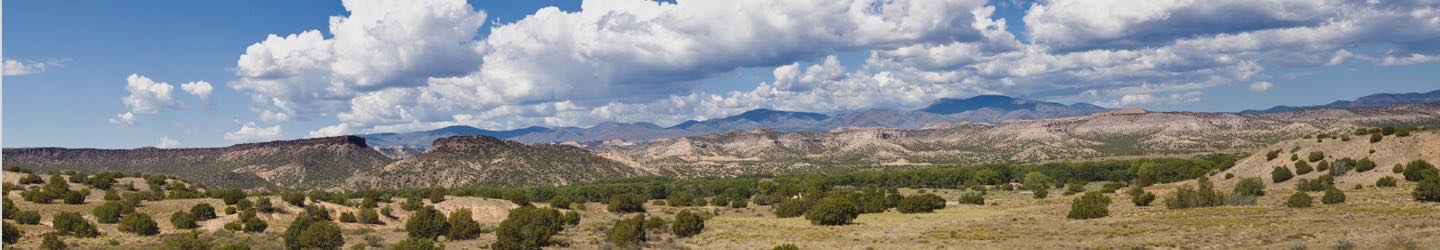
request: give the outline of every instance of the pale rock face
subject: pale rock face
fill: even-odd
[[[963,124],[948,126],[931,126],[923,129],[853,128],[834,129],[828,132],[736,132],[688,137],[627,146],[596,147],[591,150],[608,154],[626,154],[627,164],[680,172],[694,172],[689,165],[718,165],[723,167],[706,171],[735,172],[753,171],[776,172],[810,169],[816,166],[870,166],[900,162],[910,165],[997,163],[1087,159],[1097,157],[1249,152],[1276,142],[1323,132],[1337,134],[1359,127],[1404,122],[1440,122],[1440,104],[1410,104],[1379,108],[1365,108],[1342,110],[1312,110],[1254,115],[1227,113],[1121,111],[1078,117],[1013,121],[997,124]]]

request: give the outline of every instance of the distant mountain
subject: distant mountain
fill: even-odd
[[[159,149],[150,147],[135,149],[6,148],[3,152],[5,165],[26,168],[39,171],[52,170],[75,170],[89,173],[104,171],[137,172],[173,175],[205,184],[211,187],[234,188],[321,188],[339,185],[356,173],[373,172],[391,160],[367,147],[364,139],[356,136],[333,137],[241,144],[220,148]]]
[[[1440,103],[1406,104],[1369,108],[1323,109],[1261,114],[1182,112],[1148,112],[1137,110],[1098,113],[1085,116],[1013,121],[995,124],[977,123],[929,126],[919,129],[903,129],[875,127],[837,129],[825,132],[746,131],[700,135],[629,145],[597,147],[590,149],[611,159],[658,172],[686,176],[702,176],[756,174],[776,174],[856,168],[882,168],[886,166],[900,166],[1064,161],[1129,156],[1229,153],[1245,153],[1283,141],[1321,133],[1344,135],[1346,141],[1367,143],[1362,137],[1350,138],[1349,132],[1360,127],[1440,123]],[[918,117],[933,113],[876,110],[835,116],[829,120],[845,119],[849,116],[867,116],[871,114],[905,114]],[[877,119],[850,119],[860,121]]]
[[[1440,90],[1423,93],[1402,93],[1398,94],[1388,93],[1374,94],[1361,97],[1351,101],[1336,101],[1325,105],[1307,106],[1276,106],[1269,109],[1261,110],[1246,110],[1239,113],[1246,114],[1255,114],[1266,113],[1287,112],[1312,109],[1343,108],[1381,107],[1399,104],[1433,103],[1440,102]]]
[[[817,113],[782,111],[767,109],[756,109],[733,116],[696,122],[697,121],[688,121],[669,128],[676,129],[682,129],[692,132],[707,133],[764,128],[783,131],[795,131],[816,130],[821,122],[831,117]]]
[[[389,156],[399,158],[420,153],[428,149],[430,140],[451,136],[483,135],[533,144],[572,142],[590,146],[601,145],[610,141],[639,142],[699,135],[758,129],[787,132],[820,131],[849,127],[868,127],[918,129],[928,125],[951,124],[968,122],[997,123],[1009,121],[1079,116],[1108,111],[1109,109],[1085,103],[1064,104],[1023,99],[994,95],[983,95],[962,99],[943,98],[924,108],[911,111],[888,109],[876,109],[839,114],[832,116],[818,113],[757,109],[726,117],[699,121],[690,120],[670,127],[663,127],[650,123],[603,123],[587,128],[550,128],[534,127],[516,130],[496,131],[460,126],[418,132],[359,135],[370,141],[372,145]]]

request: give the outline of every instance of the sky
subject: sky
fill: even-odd
[[[1064,103],[1085,102],[1113,108],[1138,107],[1154,110],[1224,112],[1284,105],[1315,105],[1372,94],[1440,90],[1440,1],[1236,0],[1193,1],[1181,0],[1128,1],[1108,0],[994,1],[973,0],[697,1],[598,0],[594,1],[464,1],[460,0],[304,1],[156,1],[8,1],[3,7],[3,124],[3,147],[215,147],[239,143],[350,134],[423,130],[455,125],[505,130],[531,126],[589,126],[603,122],[651,122],[666,126],[689,120],[723,117],[758,108],[833,113],[879,108],[915,109],[937,99],[996,94]]]

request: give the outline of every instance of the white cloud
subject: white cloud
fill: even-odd
[[[576,13],[547,8],[518,21],[494,26],[488,38],[445,36],[481,26],[465,16],[482,15],[461,2],[437,2],[393,7],[410,17],[363,23],[369,27],[405,26],[416,20],[449,24],[460,31],[420,29],[395,32],[380,28],[327,39],[319,31],[272,37],[249,48],[238,64],[240,80],[230,86],[252,94],[264,121],[333,114],[341,123],[310,132],[314,135],[423,129],[462,124],[501,129],[531,126],[586,126],[605,121],[648,121],[664,124],[729,115],[755,107],[830,112],[875,108],[912,108],[938,98],[998,94],[1066,102],[1086,101],[1109,106],[1158,106],[1198,102],[1209,88],[1246,84],[1262,91],[1273,86],[1265,67],[1325,67],[1350,62],[1396,65],[1436,62],[1440,49],[1440,9],[1425,1],[1370,3],[1337,0],[1221,1],[1085,1],[1057,0],[1038,3],[1023,18],[1032,43],[1021,42],[1008,32],[1006,20],[992,17],[996,9],[979,1],[680,1],[675,4],[635,0],[586,1]],[[773,67],[774,79],[749,90],[715,93],[696,90],[697,81],[743,67]],[[351,38],[387,46],[359,46],[383,52],[345,66],[339,61],[358,50],[336,49]],[[342,20],[371,20],[381,11],[346,2],[351,15],[332,22],[331,31],[359,24]],[[871,52],[863,64],[848,69],[829,54],[854,51]],[[465,58],[442,57],[421,53],[392,53],[387,49],[406,47],[445,51]],[[396,38],[439,33],[422,45]],[[415,60],[447,62],[457,68],[413,64]]]
[[[1427,63],[1440,61],[1440,56],[1414,53],[1407,56],[1395,56],[1387,55],[1376,58],[1373,57],[1368,59],[1378,64],[1386,66],[1407,65]]]
[[[1264,92],[1272,88],[1274,85],[1273,83],[1266,81],[1260,81],[1253,83],[1249,86],[1249,90],[1252,92]]]
[[[1121,99],[1120,104],[1126,106],[1145,105],[1150,104],[1156,102],[1158,98],[1148,94],[1126,94]]]
[[[280,125],[276,125],[268,127],[262,127],[258,126],[253,122],[248,122],[236,131],[232,132],[228,132],[224,134],[224,139],[236,142],[248,142],[265,141],[278,139],[281,135],[282,129]]]
[[[8,58],[5,58],[3,64],[3,76],[19,76],[43,73],[48,69],[54,67],[62,67],[66,65],[67,60],[53,60],[38,62],[26,62]]]
[[[135,117],[133,112],[126,112],[115,115],[117,117],[110,118],[108,122],[116,124],[135,125]]]
[[[212,92],[213,88],[211,84],[205,81],[196,81],[194,82],[185,83],[181,85],[181,89],[186,92],[197,97],[203,101],[208,101],[209,96]]]
[[[171,108],[178,107],[178,102],[175,101],[172,94],[174,88],[171,84],[163,82],[157,82],[147,77],[136,74],[131,74],[127,79],[126,89],[129,94],[122,98],[125,105],[134,113],[149,114],[154,114],[159,112],[165,108]]]
[[[345,110],[350,98],[360,93],[392,87],[423,86],[429,78],[464,75],[478,67],[484,46],[473,38],[487,15],[475,10],[462,0],[404,1],[395,0],[377,1],[347,1],[342,2],[351,15],[331,18],[329,31],[334,37],[327,39],[315,30],[284,36],[271,35],[264,41],[249,46],[237,62],[238,80],[229,84],[232,88],[249,92],[258,100],[278,100],[291,104],[291,108],[283,111],[307,116]]]
[[[156,145],[155,147],[160,148],[174,148],[180,146],[181,144],[179,141],[168,137],[169,136],[163,136]]]
[[[310,131],[306,137],[307,138],[311,138],[326,137],[347,135],[351,133],[350,129],[348,124],[341,124],[337,125],[323,127],[314,131]]]
[[[260,114],[261,120],[267,122],[278,122],[285,121],[289,120],[290,116],[286,113],[282,112],[278,112],[270,110],[263,110]]]

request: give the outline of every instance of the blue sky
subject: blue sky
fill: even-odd
[[[210,147],[243,142],[336,134],[415,130],[462,124],[497,130],[530,126],[586,126],[605,121],[670,123],[729,115],[758,107],[834,113],[869,108],[913,108],[935,98],[998,94],[1061,102],[1089,102],[1112,107],[1141,107],[1158,110],[1235,111],[1281,105],[1314,105],[1376,93],[1438,90],[1440,26],[1430,14],[1393,11],[1437,6],[1386,6],[1350,1],[1281,1],[1279,9],[1242,1],[1214,1],[1202,6],[1159,0],[1149,6],[1101,1],[992,2],[971,0],[876,3],[840,1],[810,5],[758,1],[654,3],[636,0],[574,1],[472,1],[465,3],[439,0],[345,5],[337,1],[182,1],[98,2],[30,1],[8,2],[4,9],[4,147],[44,146],[122,148],[149,146]],[[127,89],[132,74],[153,80],[147,87],[169,86],[168,96]],[[202,97],[182,89],[184,83],[206,81],[213,90]],[[133,122],[114,121],[125,112],[133,115]],[[313,30],[321,35],[308,41],[301,34]],[[345,17],[352,22],[332,24],[331,17]],[[1206,10],[1212,8],[1236,10],[1229,14]]]

